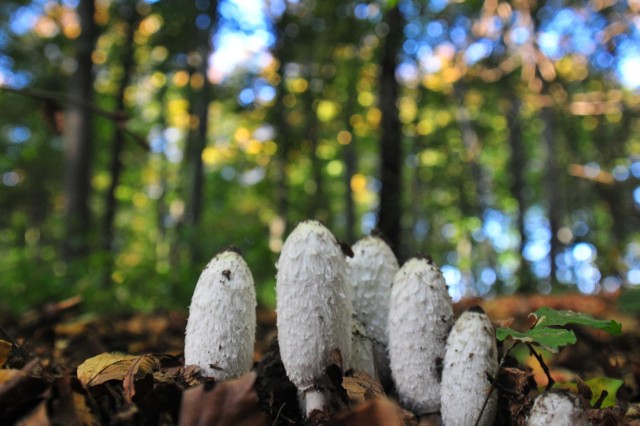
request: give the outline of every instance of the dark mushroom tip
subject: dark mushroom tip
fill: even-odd
[[[483,308],[479,305],[474,305],[468,309],[468,312],[473,312],[483,314],[485,314],[485,312]]]
[[[342,251],[344,255],[350,258],[354,258],[354,253],[351,246],[348,243],[341,240],[336,240]]]
[[[431,256],[432,255],[422,253],[418,253],[413,256],[414,259],[422,260],[426,260],[428,264],[433,265],[435,265]]]

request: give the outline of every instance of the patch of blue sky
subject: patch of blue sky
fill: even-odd
[[[491,55],[493,48],[494,43],[488,39],[484,38],[472,43],[465,51],[464,56],[466,64],[473,64]]]
[[[30,31],[34,26],[39,16],[42,16],[42,9],[37,4],[33,3],[29,5],[20,7],[11,14],[9,22],[9,28],[15,35],[21,36]]]

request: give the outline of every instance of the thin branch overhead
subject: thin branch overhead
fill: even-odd
[[[122,132],[127,135],[138,145],[147,151],[151,151],[146,138],[130,130],[126,125],[128,118],[123,111],[108,111],[100,108],[89,102],[83,100],[68,96],[63,93],[34,88],[20,89],[12,88],[4,85],[0,85],[0,90],[40,100],[44,100],[57,101],[66,104],[82,108],[109,120],[113,121]]]

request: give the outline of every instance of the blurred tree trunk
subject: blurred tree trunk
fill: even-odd
[[[79,106],[71,105],[66,110],[64,130],[64,184],[65,202],[64,206],[66,235],[63,245],[64,256],[68,259],[75,258],[87,252],[91,221],[88,201],[91,187],[92,144],[94,137],[92,133],[92,112]],[[70,81],[68,93],[71,98],[91,102],[93,98],[92,54],[97,36],[97,27],[94,19],[95,5],[93,0],[79,1],[77,10],[80,22],[81,32],[75,43],[77,67]]]
[[[345,164],[345,171],[344,175],[345,185],[345,239],[349,244],[353,244],[355,239],[355,208],[352,188],[351,183],[357,169],[356,149],[355,145],[356,143],[351,122],[351,117],[354,113],[356,103],[357,89],[357,84],[359,72],[359,65],[357,57],[357,50],[354,46],[353,58],[349,59],[347,63],[349,67],[346,88],[346,101],[344,109],[345,131],[349,133],[351,140],[343,147],[343,160]]]
[[[547,199],[548,217],[551,235],[550,244],[550,283],[553,285],[556,281],[556,271],[557,269],[555,260],[561,249],[561,245],[558,234],[562,221],[563,207],[561,177],[560,167],[558,161],[557,139],[555,137],[555,126],[553,105],[549,104],[544,104],[540,111],[540,117],[543,123],[542,139],[544,147],[546,151],[546,170],[544,178],[544,186]]]
[[[192,79],[191,92],[192,96],[191,103],[192,107],[191,114],[197,121],[197,126],[195,132],[191,132],[186,149],[186,165],[187,171],[186,175],[187,183],[184,222],[191,232],[199,225],[203,201],[204,174],[203,172],[202,153],[206,147],[208,132],[208,114],[209,106],[212,100],[212,88],[208,78],[208,61],[213,49],[211,38],[217,24],[217,0],[210,0],[208,12],[210,19],[210,25],[197,31],[197,44],[196,48],[199,58],[199,64],[191,75]],[[202,79],[202,87],[193,87],[193,82]],[[195,80],[193,76],[198,76]]]
[[[401,47],[404,21],[397,4],[386,13],[385,21],[388,26],[388,33],[382,47],[380,66],[381,67],[379,104],[382,115],[381,123],[380,156],[380,171],[381,185],[379,206],[378,227],[388,241],[392,249],[398,254],[401,248],[402,177],[401,168],[403,155],[401,146],[402,136],[401,124],[399,120],[397,102],[399,94],[399,86],[395,76],[398,55]]]
[[[309,153],[312,171],[312,179],[315,185],[315,189],[312,193],[307,208],[306,216],[310,218],[315,218],[324,221],[328,221],[329,217],[327,207],[322,169],[322,163],[318,155],[318,127],[317,104],[313,90],[311,88],[311,83],[316,76],[314,62],[315,59],[322,63],[318,57],[318,53],[317,43],[310,49],[313,52],[306,65],[306,79],[309,85],[304,95],[304,108],[307,119],[304,131],[304,138],[309,144]]]
[[[103,222],[102,235],[102,246],[105,251],[113,251],[114,223],[117,207],[117,201],[115,195],[116,189],[119,183],[123,167],[121,156],[124,146],[124,134],[120,127],[120,123],[116,123],[112,141],[111,154],[111,160],[109,169],[111,177],[111,182],[106,194],[105,205],[105,214]],[[122,68],[122,75],[116,96],[116,111],[121,112],[125,111],[125,92],[130,82],[134,64],[133,54],[134,50],[133,45],[136,23],[138,19],[138,15],[134,7],[129,5],[123,5],[120,9],[121,14],[127,24],[125,42],[122,47],[121,57],[120,61]]]
[[[511,178],[510,187],[511,196],[516,200],[517,206],[517,224],[520,240],[518,251],[520,253],[521,263],[519,274],[520,283],[519,288],[520,291],[529,292],[535,291],[535,286],[531,276],[529,264],[522,255],[523,249],[526,243],[526,234],[524,218],[527,209],[525,197],[526,178],[525,173],[527,163],[525,149],[523,142],[523,134],[521,118],[521,102],[514,93],[510,93],[509,98],[509,110],[507,114],[508,128],[509,133],[508,140],[510,149],[509,164],[509,169]]]
[[[278,148],[276,154],[274,163],[276,176],[275,202],[278,215],[283,224],[282,234],[287,234],[290,227],[288,185],[288,175],[287,171],[291,141],[291,132],[287,120],[287,108],[285,104],[285,98],[287,94],[284,69],[289,61],[290,46],[286,43],[288,39],[285,34],[285,29],[289,22],[286,10],[275,24],[274,33],[276,40],[274,44],[273,56],[279,62],[275,104],[270,113],[269,122],[273,125]],[[275,237],[282,238],[281,234]]]

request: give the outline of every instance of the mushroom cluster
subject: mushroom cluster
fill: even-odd
[[[378,236],[365,237],[352,246],[352,253],[347,253],[328,228],[316,221],[309,220],[300,223],[286,238],[276,265],[277,326],[280,355],[288,378],[298,389],[303,413],[310,418],[315,410],[328,414],[342,405],[341,392],[330,370],[335,364],[344,371],[354,369],[378,378],[387,389],[395,388],[400,403],[420,416],[440,412],[445,425],[493,424],[497,401],[487,377],[495,377],[498,369],[495,330],[482,310],[466,311],[455,323],[452,304],[442,272],[429,257],[419,256],[411,258],[400,267],[390,247]],[[199,366],[203,375],[219,380],[230,380],[251,370],[256,326],[256,296],[250,268],[236,250],[226,250],[215,256],[203,271],[196,285],[191,304],[185,339],[185,364]]]

